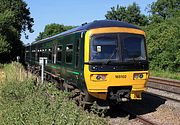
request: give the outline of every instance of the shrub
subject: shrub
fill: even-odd
[[[171,71],[180,72],[180,36],[180,28],[179,21],[180,23],[180,19],[179,17],[177,18],[173,18],[165,21],[161,23],[152,24],[148,26],[145,28],[147,35],[147,43],[149,56],[150,64],[150,68],[154,70],[166,70]]]
[[[40,86],[35,86],[34,83],[34,79],[32,78],[25,79],[20,81],[16,77],[20,77],[10,73],[11,75],[16,76],[8,78],[7,77],[8,81],[1,89],[0,100],[0,118],[1,124],[7,125],[16,124],[20,125],[23,124],[29,125],[33,124],[34,125],[38,124],[47,125],[51,124],[62,125],[68,125],[66,124],[73,125],[80,125],[78,124],[87,125],[103,125],[107,124],[107,119],[98,116],[98,115],[94,114],[91,112],[85,111],[80,107],[77,106],[74,102],[74,101],[68,99],[69,93],[57,90],[53,84],[49,83],[45,83],[44,85]],[[8,65],[5,69],[6,69],[6,73],[13,72],[10,69],[11,66]],[[15,77],[15,80],[11,81],[14,79]]]

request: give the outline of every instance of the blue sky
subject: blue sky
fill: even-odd
[[[34,27],[33,25],[34,32],[32,33],[26,33],[29,35],[29,39],[25,39],[24,35],[22,33],[22,37],[21,39],[25,44],[33,42],[38,35],[38,34],[44,30],[45,25],[52,23],[55,23],[67,25],[73,25],[77,26],[83,24],[81,23],[90,22],[94,20],[105,19],[105,15],[110,8],[117,5],[118,4],[121,6],[127,6],[135,2],[140,6],[142,13],[147,14],[145,10],[148,4],[150,4],[157,0],[25,0],[25,1],[30,9],[31,15],[34,19]]]

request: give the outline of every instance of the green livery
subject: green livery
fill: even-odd
[[[26,56],[27,54],[26,60],[30,65],[34,65],[38,66],[38,61],[39,57],[48,57],[48,63],[45,67],[45,71],[52,73],[55,75],[57,75],[57,77],[62,78],[68,83],[69,82],[75,84],[75,85],[83,82],[83,63],[84,57],[83,53],[84,49],[84,32],[74,32],[76,33],[72,33],[65,36],[58,36],[54,38],[50,39],[40,40],[39,42],[35,42],[30,45],[32,46],[27,46],[26,49]],[[28,58],[28,48],[31,52],[29,55],[31,55],[31,59],[29,56]],[[68,50],[68,47],[72,47],[72,50]],[[30,58],[30,60],[27,59]],[[70,55],[71,57],[68,56]],[[61,57],[56,57],[59,56]]]

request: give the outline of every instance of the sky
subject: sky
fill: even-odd
[[[31,16],[34,20],[34,24],[33,28],[34,32],[29,34],[27,30],[27,33],[30,39],[25,39],[25,36],[22,34],[21,40],[26,44],[35,41],[35,39],[39,34],[39,32],[42,32],[47,24],[55,23],[59,24],[75,26],[78,26],[86,22],[91,22],[95,20],[100,20],[105,19],[105,15],[107,11],[111,10],[110,8],[114,6],[116,7],[118,3],[121,6],[127,6],[135,2],[139,5],[142,13],[147,15],[147,11],[146,9],[148,4],[152,4],[150,3],[157,1],[155,0],[23,0],[28,4],[28,8],[30,8]]]

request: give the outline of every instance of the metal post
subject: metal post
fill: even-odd
[[[39,65],[41,65],[41,84],[43,84],[44,80],[44,68],[47,63],[47,57],[40,57],[39,60]]]
[[[18,63],[20,59],[20,56],[18,56],[16,57],[17,61]]]
[[[43,63],[41,63],[41,81],[42,85],[44,81],[44,66],[45,62],[44,64],[45,60],[46,59],[43,59]]]

